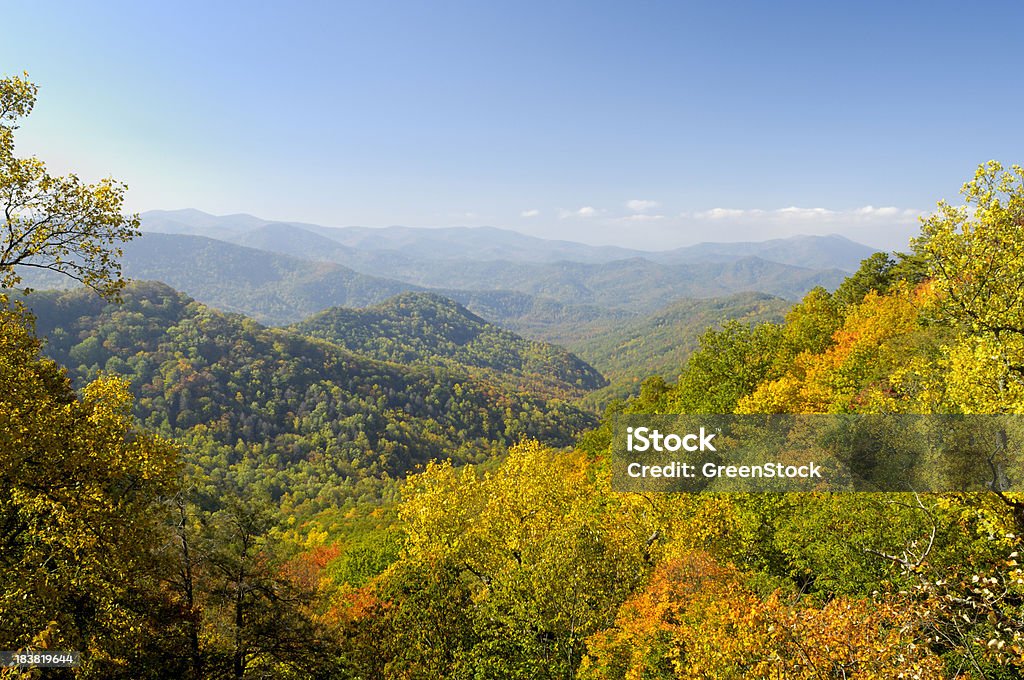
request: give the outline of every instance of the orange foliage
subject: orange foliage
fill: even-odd
[[[282,575],[292,582],[303,586],[310,590],[317,590],[325,576],[324,572],[328,563],[339,555],[341,551],[339,544],[317,546],[297,555],[282,567]]]
[[[580,678],[608,680],[764,678],[943,678],[941,659],[915,643],[917,611],[901,603],[837,598],[821,608],[783,599],[777,592],[764,599],[745,586],[738,570],[718,564],[704,553],[691,553],[665,562],[655,570],[647,587],[621,606],[614,628],[599,632],[588,639],[588,655],[580,668]]]

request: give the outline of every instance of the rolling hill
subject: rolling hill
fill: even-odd
[[[295,332],[329,341],[365,356],[406,365],[433,365],[466,370],[475,377],[548,396],[577,397],[608,384],[602,375],[568,351],[547,343],[527,340],[484,320],[456,302],[435,294],[419,293],[404,293],[377,305],[363,309],[331,308],[289,328]]]

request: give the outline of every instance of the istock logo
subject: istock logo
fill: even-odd
[[[627,427],[627,450],[631,452],[646,452],[650,450],[658,452],[676,452],[681,449],[689,452],[704,451],[718,451],[711,442],[717,433],[707,433],[704,427],[700,427],[699,433],[691,433],[681,436],[672,432],[664,436],[658,429],[651,430],[647,427]]]

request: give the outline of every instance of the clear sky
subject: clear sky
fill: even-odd
[[[41,89],[36,109],[16,136],[19,155],[38,155],[56,172],[77,171],[86,180],[111,175],[129,183],[131,210],[191,208],[332,225],[500,226],[542,236],[655,248],[712,240],[758,239],[801,233],[840,233],[873,245],[900,248],[917,229],[916,217],[942,198],[956,202],[960,185],[987,159],[1024,164],[1024,85],[1019,50],[1024,2],[529,2],[160,2],[46,3],[12,0],[0,15],[0,74],[28,73]]]

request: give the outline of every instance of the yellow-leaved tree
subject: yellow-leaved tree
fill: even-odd
[[[400,510],[407,533],[406,552],[370,588],[380,603],[374,610],[354,600],[360,612],[354,637],[372,634],[372,658],[352,661],[361,677],[528,678],[572,678],[585,650],[585,640],[591,634],[610,625],[616,609],[642,580],[656,549],[657,505],[639,494],[612,494],[608,475],[583,454],[553,450],[531,441],[514,447],[498,471],[481,476],[472,468],[454,469],[449,463],[431,463],[423,473],[410,478],[406,488],[407,499]]]
[[[967,413],[1024,413],[1024,168],[1014,165],[1007,171],[995,160],[978,167],[973,179],[963,185],[964,206],[954,206],[941,201],[937,213],[923,221],[922,234],[914,243],[915,250],[924,256],[934,280],[943,316],[962,331],[960,339],[950,350],[948,389],[950,401]]]
[[[14,152],[14,134],[20,119],[30,114],[35,104],[37,87],[26,78],[15,76],[0,79],[0,204],[3,208],[3,228],[0,232],[0,287],[12,288],[21,282],[20,270],[31,268],[56,272],[70,277],[109,297],[115,297],[125,284],[118,259],[122,254],[119,244],[139,235],[139,215],[126,216],[121,213],[126,185],[111,178],[103,179],[94,184],[85,184],[76,175],[56,176],[49,174],[43,162],[36,157],[18,158]]]
[[[184,650],[174,648],[186,638],[176,629],[192,615],[167,588],[169,538],[165,500],[174,492],[179,478],[177,449],[167,441],[136,430],[131,415],[131,398],[124,380],[98,379],[76,394],[61,366],[41,356],[30,313],[0,294],[0,649],[13,650],[34,646],[82,653],[82,664],[75,677],[183,677]],[[66,275],[113,299],[124,285],[119,265],[120,243],[138,235],[139,217],[121,214],[125,186],[110,178],[88,185],[74,175],[51,176],[40,159],[15,157],[13,132],[34,107],[37,87],[18,76],[0,79],[0,205],[3,209],[0,233],[0,287],[17,286],[26,267]]]

